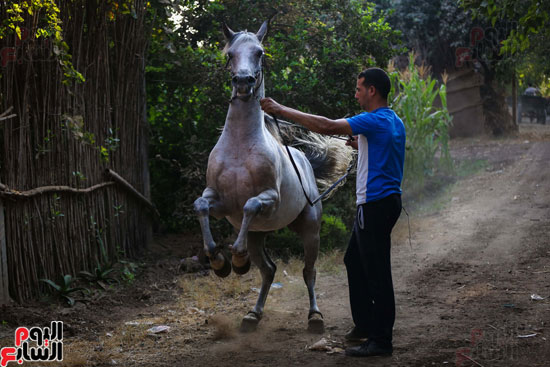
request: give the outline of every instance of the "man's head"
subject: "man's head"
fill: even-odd
[[[391,87],[391,83],[389,77],[381,68],[369,68],[363,71],[358,75],[356,91],[355,97],[362,108],[369,112],[380,107],[387,106],[387,98]]]

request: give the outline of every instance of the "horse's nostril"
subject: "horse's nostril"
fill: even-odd
[[[233,83],[237,84],[239,80],[239,77],[237,76],[233,76],[232,81]]]
[[[248,83],[250,84],[254,84],[256,80],[255,79],[253,76],[249,76],[247,79]]]

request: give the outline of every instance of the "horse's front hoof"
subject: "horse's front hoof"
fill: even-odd
[[[224,278],[228,276],[231,272],[231,264],[228,258],[224,255],[219,254],[218,257],[222,256],[223,262],[223,263],[221,267],[219,267],[219,265],[221,261],[218,261],[218,268],[212,266],[213,269],[215,274],[219,277]],[[211,265],[213,265],[212,263],[211,261]]]
[[[245,274],[249,271],[251,266],[251,262],[249,256],[247,255],[243,256],[245,257],[240,256],[233,255],[232,260],[232,265],[233,271],[237,274],[241,275]],[[244,259],[245,261],[243,266],[243,259],[241,258],[246,258]]]
[[[316,334],[320,334],[324,333],[325,329],[324,328],[324,322],[322,314],[315,312],[311,312],[308,318],[308,332]]]
[[[244,333],[251,332],[255,331],[259,322],[261,318],[258,314],[252,311],[251,311],[246,315],[244,316],[242,321],[241,324],[240,331]]]

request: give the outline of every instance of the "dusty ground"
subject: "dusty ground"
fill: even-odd
[[[256,268],[242,278],[233,275],[221,281],[212,275],[184,274],[179,269],[179,260],[193,253],[201,238],[194,236],[159,237],[135,282],[89,296],[89,302],[68,308],[42,303],[24,307],[6,307],[1,310],[0,346],[12,346],[16,326],[46,326],[50,320],[63,320],[65,324],[64,366],[261,366],[332,366],[336,365],[413,366],[451,365],[462,366],[550,366],[550,126],[524,124],[518,137],[497,139],[476,139],[452,141],[452,152],[454,159],[478,170],[462,177],[444,190],[419,203],[409,203],[412,247],[409,243],[406,215],[402,215],[394,231],[392,255],[397,307],[393,356],[359,360],[345,357],[338,348],[344,348],[344,335],[351,325],[346,279],[341,253],[330,254],[320,260],[317,289],[327,328],[323,336],[306,333],[307,299],[299,262],[279,263],[276,279],[283,287],[271,291],[258,332],[244,335],[237,332],[239,320],[255,301],[260,282]],[[322,337],[326,337],[333,352],[306,350]],[[170,326],[168,333],[149,335],[148,328],[161,325]],[[542,296],[544,300],[531,300],[532,293]]]

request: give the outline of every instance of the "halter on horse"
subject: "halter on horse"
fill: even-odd
[[[262,316],[265,302],[276,271],[276,266],[265,251],[264,240],[267,233],[287,226],[298,234],[304,244],[304,262],[303,277],[308,289],[310,304],[308,319],[309,331],[320,332],[324,330],[323,318],[317,305],[314,287],[316,275],[315,264],[318,255],[322,205],[319,201],[313,206],[308,205],[304,192],[310,197],[318,197],[318,190],[314,170],[305,154],[291,146],[290,150],[302,180],[303,188],[276,131],[266,124],[259,102],[264,96],[264,79],[262,66],[264,53],[261,43],[267,32],[267,21],[256,34],[244,31],[236,33],[224,25],[223,31],[227,42],[225,49],[232,78],[232,96],[223,131],[216,145],[210,153],[206,177],[207,186],[201,197],[195,201],[194,205],[202,230],[205,251],[216,274],[222,277],[228,276],[232,268],[235,273],[244,274],[249,270],[251,260],[259,269],[263,280],[256,306],[242,319],[241,330],[246,331],[254,330]],[[329,170],[333,176],[338,176],[345,171],[352,155],[340,141],[337,153],[334,144],[315,137],[307,148],[325,152],[316,156],[317,162],[321,156],[321,169]],[[213,240],[209,225],[209,214],[219,219],[225,217],[239,232],[237,239],[231,248],[232,256],[231,264]]]

